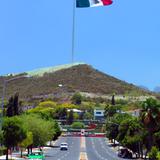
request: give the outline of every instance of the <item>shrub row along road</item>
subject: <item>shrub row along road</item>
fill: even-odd
[[[108,145],[105,140],[105,138],[101,138],[79,137],[61,137],[56,143],[54,148],[47,150],[46,154],[45,152],[46,158],[46,160],[122,160],[122,159],[117,157],[117,155]],[[58,146],[63,142],[69,143],[68,144],[68,150],[66,151],[60,151],[60,149]]]

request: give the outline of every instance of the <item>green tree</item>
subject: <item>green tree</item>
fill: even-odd
[[[115,95],[113,94],[112,96],[111,105],[115,105]]]
[[[43,107],[45,108],[37,107],[32,109],[31,109],[26,112],[28,114],[35,114],[39,115],[42,119],[46,119],[47,120],[56,118],[55,117],[55,110],[52,108],[47,108]]]
[[[11,117],[17,115],[19,115],[19,94],[17,93],[12,97],[10,98],[7,106],[6,116]]]
[[[72,98],[73,99],[71,99],[73,104],[80,105],[82,101],[83,98],[81,94],[77,92],[77,93],[74,94]]]
[[[77,113],[73,113],[74,120],[78,120],[79,118],[79,114]]]
[[[57,121],[55,121],[54,124],[54,131],[55,133],[53,137],[53,140],[55,140],[61,135],[61,131],[59,125]]]
[[[141,154],[142,150],[142,142],[143,138],[142,131],[141,133],[142,128],[139,122],[139,119],[135,117],[130,117],[132,118],[128,118],[121,122],[120,126],[119,127],[119,133],[117,137],[118,141],[124,146],[125,146],[133,151],[133,152],[138,153],[139,153],[139,157],[142,153]]]
[[[94,103],[92,102],[83,102],[80,106],[79,110],[80,109],[84,111],[86,111],[92,114],[94,113],[94,108],[98,106]]]
[[[14,96],[13,105],[14,115],[19,115],[19,93],[16,93]]]
[[[5,119],[3,125],[2,130],[3,128],[4,144],[5,145],[7,149],[6,156],[6,160],[8,160],[8,150],[12,147],[16,146],[23,141],[26,137],[26,129],[23,123],[20,118],[17,117],[17,116],[13,116],[15,117],[7,118]]]
[[[131,117],[130,115],[125,113],[126,114],[115,113],[117,114],[114,114],[112,119],[111,120],[110,122],[109,119],[106,123],[106,125],[107,137],[115,143],[115,139],[116,140],[119,133],[119,127],[122,122],[123,121],[128,118],[132,118]]]
[[[54,129],[54,124],[53,120],[47,120],[43,119],[36,115],[32,114],[30,115],[25,115],[21,116],[22,119],[27,127],[28,131],[31,132],[32,132],[33,136],[33,146],[37,147],[38,146],[42,146],[46,144],[46,142],[47,142],[53,139],[53,138],[56,133]]]
[[[144,126],[144,128],[145,128],[147,132],[146,137],[146,143],[147,141],[146,145],[147,151],[146,155],[149,152],[154,144],[154,133],[158,131],[160,126],[159,127],[160,119],[160,103],[156,100],[152,98],[150,98],[148,99],[142,103],[142,106],[143,108],[141,112],[141,121]]]
[[[68,120],[68,124],[72,124],[74,119],[74,115],[73,110],[69,110],[71,111],[69,112],[67,122]]]
[[[3,143],[3,137],[4,139],[3,134],[3,130],[0,130],[0,143],[1,147]]]
[[[83,116],[84,119],[89,119],[89,120],[93,119],[93,114],[89,113],[90,112],[85,112]]]
[[[54,113],[54,117],[57,119],[66,119],[67,117],[67,108],[62,106],[57,106]]]
[[[159,149],[160,147],[160,130],[156,132],[155,132],[153,136],[154,136],[155,143],[155,147],[156,145]]]
[[[120,111],[120,106],[118,105],[112,106],[114,105],[106,105],[105,108],[105,115],[107,118],[108,119],[109,119],[114,116],[117,112],[119,109]]]
[[[14,101],[13,97],[10,97],[9,101],[7,105],[6,116],[8,117],[12,117],[14,114],[13,105]]]
[[[115,123],[107,123],[106,128],[107,130],[107,134],[106,134],[108,138],[112,141],[113,140],[115,146],[115,141],[117,137],[119,132],[118,133],[118,129],[119,125]]]

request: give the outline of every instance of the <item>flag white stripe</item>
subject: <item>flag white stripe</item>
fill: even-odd
[[[103,6],[103,2],[100,0],[89,0],[90,4],[90,8],[91,7]]]

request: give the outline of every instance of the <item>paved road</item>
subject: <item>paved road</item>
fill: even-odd
[[[122,159],[117,157],[117,153],[114,152],[109,146],[106,142],[105,138],[86,138],[86,150],[88,158],[88,160],[122,160]]]
[[[47,160],[79,160],[80,148],[80,138],[78,137],[61,137],[56,143],[54,148],[50,149],[45,153],[46,159]],[[59,146],[61,142],[67,142],[68,144],[68,151],[60,151],[60,148],[57,146]]]
[[[80,160],[80,156],[81,154],[84,158],[85,156],[84,160],[122,160],[122,159],[117,157],[117,155],[109,146],[106,142],[105,138],[101,138],[77,137],[62,137],[57,141],[58,142],[54,145],[59,146],[61,142],[67,142],[69,147],[68,151],[60,151],[59,147],[55,148],[57,147],[48,150],[45,155],[46,155],[46,160]]]

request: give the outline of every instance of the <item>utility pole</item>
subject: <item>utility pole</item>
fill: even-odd
[[[72,24],[73,22],[72,27],[72,54],[71,58],[72,56],[71,60],[72,64],[74,63],[74,59],[75,45],[75,13],[76,15],[75,10],[76,4],[76,0],[73,0],[73,15]]]

